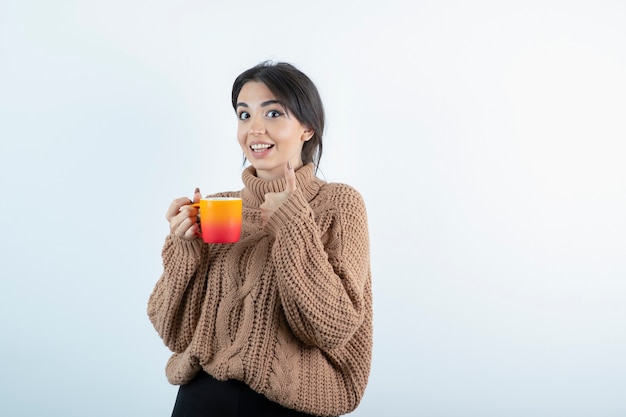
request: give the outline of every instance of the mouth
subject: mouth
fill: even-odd
[[[251,147],[250,148],[253,153],[262,153],[274,147],[274,145],[268,144],[253,144],[249,146]]]

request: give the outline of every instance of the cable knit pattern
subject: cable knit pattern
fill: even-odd
[[[209,245],[198,239],[190,242],[171,235],[166,237],[163,253],[164,270],[149,299],[148,316],[165,344],[173,353],[166,367],[167,379],[173,384],[186,384],[201,368],[220,380],[239,379],[270,399],[290,408],[320,416],[334,416],[348,413],[357,407],[365,390],[370,370],[372,347],[372,304],[368,230],[365,206],[359,193],[348,185],[323,182],[315,176],[313,164],[309,164],[296,171],[297,189],[276,211],[265,226],[261,227],[260,208],[266,193],[284,191],[286,180],[265,181],[256,177],[252,166],[241,174],[245,188],[238,192],[222,192],[219,196],[239,196],[243,198],[243,225],[241,240],[235,244]]]

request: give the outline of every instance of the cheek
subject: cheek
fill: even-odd
[[[237,139],[240,146],[244,149],[246,148],[246,142],[247,136],[243,129],[239,128],[238,127],[237,134]]]
[[[302,145],[301,137],[302,133],[299,129],[289,126],[281,131],[275,133],[274,137],[275,137],[285,146],[294,147],[298,147]]]

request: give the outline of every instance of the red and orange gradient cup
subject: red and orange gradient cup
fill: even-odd
[[[193,206],[199,208],[200,223],[200,227],[202,238],[206,243],[233,243],[239,241],[241,232],[242,218],[242,199],[229,197],[214,197],[210,198],[201,199],[199,203],[194,203]]]

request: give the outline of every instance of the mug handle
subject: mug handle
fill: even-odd
[[[199,219],[197,219],[198,227],[199,225],[198,230],[196,234],[199,238],[202,238],[202,231],[201,231]],[[200,205],[199,201],[198,203],[191,203],[190,205],[198,209],[198,217],[199,215]]]

